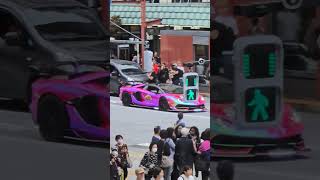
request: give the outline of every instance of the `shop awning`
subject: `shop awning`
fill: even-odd
[[[162,25],[174,26],[191,27],[210,28],[210,3],[179,3],[161,4],[147,3],[146,12],[147,17],[147,21],[159,19],[163,19],[161,20]],[[122,21],[122,25],[140,25],[140,14],[141,16],[140,7],[138,4],[113,3],[110,12],[110,16],[120,16]]]

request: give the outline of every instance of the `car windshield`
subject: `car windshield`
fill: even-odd
[[[160,88],[166,93],[179,94],[183,94],[183,88],[179,86],[171,85],[167,85],[168,84],[164,85],[159,85]]]
[[[56,70],[55,68],[57,74],[64,74],[75,75],[79,75],[92,72],[105,72],[106,70],[106,68],[102,66],[93,64],[81,64],[76,66],[72,64],[62,64],[64,65],[60,65],[56,66]]]
[[[54,8],[50,9],[27,9],[25,12],[30,21],[34,27],[43,38],[50,41],[65,41],[88,40],[102,40],[106,39],[105,33],[94,16],[90,12],[89,10],[82,8]]]
[[[135,65],[121,65],[121,70],[124,74],[128,75],[132,75],[143,74],[144,72],[143,73],[142,69]]]

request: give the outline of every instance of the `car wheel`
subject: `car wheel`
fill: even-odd
[[[122,102],[124,106],[130,106],[132,104],[132,100],[130,95],[127,93],[123,93],[122,98]]]
[[[56,97],[52,95],[50,95],[43,97],[40,101],[38,107],[38,118],[39,130],[41,135],[45,140],[50,141],[60,141],[62,140],[64,136],[64,132],[68,127],[68,121],[69,123],[68,117],[65,110],[64,104]]]
[[[161,98],[159,102],[159,110],[162,111],[167,111],[171,108],[170,107],[167,100],[165,99],[167,98]]]

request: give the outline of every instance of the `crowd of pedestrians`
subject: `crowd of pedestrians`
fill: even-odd
[[[192,180],[201,174],[203,180],[209,179],[210,155],[210,130],[209,128],[200,133],[198,128],[194,126],[192,127],[187,127],[182,113],[178,113],[178,121],[176,122],[174,127],[170,127],[163,129],[159,126],[154,127],[154,133],[152,137],[147,151],[142,158],[139,164],[139,168],[135,171],[137,179],[152,180],[150,179],[178,180]],[[116,144],[112,149],[110,164],[112,180],[126,179],[128,175],[128,168],[132,168],[132,162],[129,155],[128,147],[124,142],[124,138],[120,135],[115,136]],[[194,169],[196,173],[192,173]]]
[[[174,127],[170,127],[163,129],[159,126],[154,127],[154,133],[152,137],[147,151],[142,158],[137,169],[135,171],[137,180],[193,180],[200,176],[201,171],[201,180],[208,180],[210,176],[210,155],[211,151],[210,138],[210,128],[206,128],[201,134],[196,126],[187,127],[183,117],[183,113],[178,113],[178,119],[176,122]],[[112,180],[125,180],[128,176],[128,168],[132,168],[132,162],[130,158],[127,144],[124,143],[124,139],[122,135],[118,135],[115,137],[116,143],[112,149],[111,154],[110,167]],[[229,161],[221,161],[216,168],[216,173],[219,180],[233,180],[234,172],[233,164]]]
[[[180,78],[182,78],[184,73],[184,70],[182,66],[178,66],[176,63],[172,64],[170,68],[164,63],[158,64],[156,60],[153,60],[153,66],[152,71],[147,74],[149,78],[148,83],[164,83],[171,84],[180,85]]]

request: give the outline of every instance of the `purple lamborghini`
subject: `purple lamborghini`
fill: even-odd
[[[182,87],[170,84],[161,84],[157,85],[153,84],[138,84],[140,85],[129,86],[125,86],[120,89],[120,97],[124,106],[135,106],[151,108],[157,108],[162,111],[187,111],[194,112],[205,111],[205,99],[200,95],[197,100],[193,102],[187,102],[184,100],[183,89]]]
[[[103,142],[109,142],[109,91],[107,88],[109,74],[103,67],[83,65],[76,66],[76,73],[74,72],[67,75],[65,72],[43,77],[37,80],[32,86],[32,101],[30,107],[34,121],[39,127],[40,133],[44,139],[51,141],[56,141],[60,140],[64,137],[75,138],[92,141]],[[68,64],[61,68],[57,71],[64,71],[73,69],[72,65]]]

